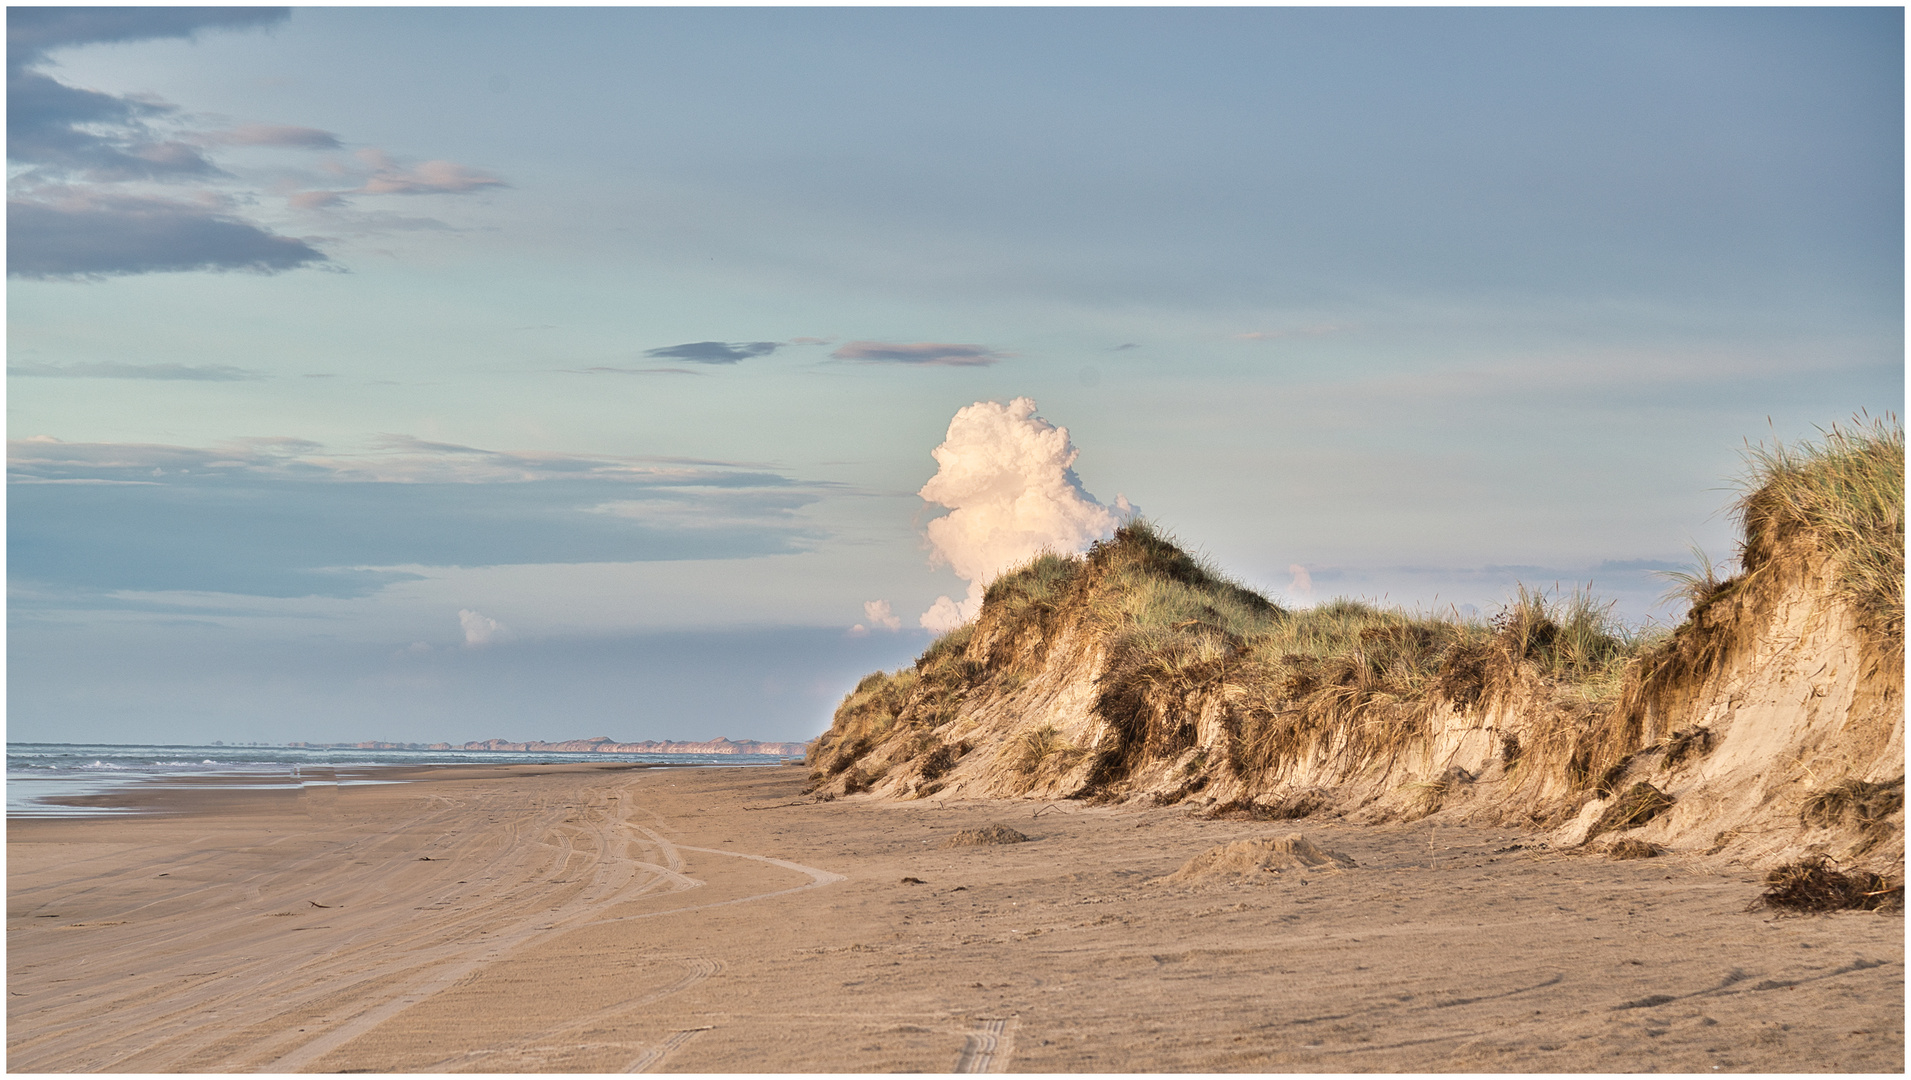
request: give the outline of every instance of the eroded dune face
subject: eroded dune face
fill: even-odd
[[[1359,822],[1442,818],[1548,829],[1553,845],[1707,853],[1763,866],[1818,853],[1851,867],[1898,868],[1903,861],[1903,625],[1885,633],[1841,592],[1837,559],[1802,535],[1765,545],[1744,575],[1714,590],[1667,639],[1584,661],[1560,658],[1578,628],[1568,605],[1533,604],[1471,628],[1375,611],[1287,613],[1199,564],[1144,524],[1132,524],[1079,559],[1047,556],[996,581],[976,621],[938,641],[911,669],[864,679],[811,750],[812,790],[823,797],[925,798],[1004,797],[1186,804],[1214,815],[1280,819],[1326,814]],[[1283,625],[1333,616],[1352,643],[1338,655],[1280,654]]]

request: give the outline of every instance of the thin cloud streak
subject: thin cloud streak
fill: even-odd
[[[831,353],[832,358],[877,363],[894,363],[925,366],[986,366],[996,364],[1010,355],[982,345],[923,342],[905,344],[870,341],[855,341],[847,343]]]
[[[247,437],[204,448],[157,444],[66,442],[44,435],[8,442],[9,482],[92,481],[146,481],[155,476],[190,474],[206,477],[244,475],[313,481],[402,484],[515,484],[563,480],[587,480],[658,487],[759,488],[791,487],[797,482],[757,467],[713,460],[503,451],[422,440],[408,435],[387,435],[366,450],[330,453],[322,443],[289,437]]]
[[[27,363],[8,365],[7,372],[9,377],[85,378],[179,381],[245,381],[266,378],[263,373],[228,365],[210,365],[156,364],[144,365],[113,362],[83,362],[62,365],[46,363]]]

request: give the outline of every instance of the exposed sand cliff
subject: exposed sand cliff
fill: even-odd
[[[1141,524],[1073,559],[1049,556],[994,583],[976,622],[940,640],[909,670],[865,678],[808,754],[818,794],[869,798],[1014,797],[1178,804],[1264,819],[1328,815],[1369,823],[1431,817],[1547,829],[1555,846],[1633,841],[1630,850],[1707,853],[1761,867],[1816,853],[1900,878],[1903,858],[1904,684],[1901,576],[1895,617],[1853,598],[1848,553],[1805,520],[1758,517],[1758,490],[1739,505],[1748,530],[1740,577],[1704,583],[1685,622],[1667,637],[1624,650],[1572,607],[1524,598],[1486,628],[1352,611],[1367,622],[1340,651],[1292,652],[1301,614],[1286,612],[1208,569]],[[1895,464],[1902,507],[1902,433]],[[1902,575],[1902,516],[1894,543]]]

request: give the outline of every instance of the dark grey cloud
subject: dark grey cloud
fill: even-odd
[[[306,151],[339,150],[343,142],[332,132],[295,125],[249,123],[218,130],[191,130],[177,107],[150,97],[102,93],[65,84],[45,70],[54,50],[103,43],[192,37],[202,31],[258,29],[281,24],[290,14],[281,8],[11,8],[8,13],[9,272],[12,276],[85,280],[115,275],[214,270],[272,273],[324,263],[326,257],[309,241],[275,234],[243,216],[217,188],[244,182],[210,159],[209,150],[234,147],[271,147]],[[447,229],[435,219],[341,212],[352,196],[469,194],[505,187],[506,181],[475,168],[447,160],[404,162],[377,148],[365,147],[344,172],[357,186],[333,191],[322,177],[312,190],[281,191],[292,210],[327,213],[326,235],[333,238],[400,229]],[[197,185],[196,200],[159,199],[144,191],[129,194],[115,185],[157,183]]]
[[[214,175],[220,171],[191,144],[156,136],[145,121],[175,112],[170,105],[71,87],[35,69],[56,48],[89,44],[189,37],[204,29],[243,29],[274,25],[288,18],[288,9],[246,8],[31,8],[8,8],[8,159],[44,176],[81,176],[94,180],[160,179]]]
[[[54,49],[92,44],[190,37],[203,30],[261,28],[284,22],[289,11],[277,8],[8,8],[7,152],[10,168],[8,215],[8,273],[18,277],[87,279],[113,275],[200,270],[281,271],[322,262],[325,256],[302,240],[276,235],[209,201],[200,203],[115,194],[99,186],[134,181],[188,182],[218,180],[228,175],[203,154],[203,144],[337,146],[336,137],[312,129],[256,125],[203,137],[167,135],[154,126],[178,113],[169,103],[72,87],[39,70]]]
[[[997,363],[1009,355],[982,345],[926,342],[910,343],[890,343],[870,341],[853,341],[840,347],[830,354],[833,358],[882,363],[896,363],[927,366],[985,366]]]
[[[8,365],[8,377],[90,378],[181,381],[240,381],[263,378],[262,373],[227,365],[135,364],[116,362],[82,362],[73,364],[23,363]]]
[[[320,445],[297,439],[253,439],[213,448],[136,444],[65,443],[38,437],[9,444],[9,572],[13,581],[53,598],[126,592],[203,591],[274,597],[367,595],[410,575],[396,566],[455,566],[744,558],[804,550],[820,538],[797,513],[820,497],[820,488],[771,472],[721,463],[508,453],[397,437],[371,452],[327,455]]]
[[[733,364],[745,359],[774,353],[784,343],[776,342],[750,342],[730,343],[715,341],[704,341],[646,350],[644,356],[709,364]]]
[[[49,202],[9,200],[7,210],[8,276],[35,278],[85,278],[157,272],[201,270],[241,270],[268,273],[323,263],[325,254],[300,239],[275,235],[236,217],[191,204],[129,196],[92,196]]]
[[[54,49],[75,45],[192,37],[201,30],[262,28],[277,25],[289,18],[290,8],[256,7],[9,7],[7,11],[8,58],[10,68],[38,62]]]

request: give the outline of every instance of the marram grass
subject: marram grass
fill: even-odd
[[[1876,419],[1860,416],[1847,426],[1833,425],[1821,440],[1753,445],[1746,450],[1747,471],[1740,482],[1744,495],[1732,506],[1744,533],[1741,564],[1751,573],[1770,560],[1783,540],[1801,536],[1815,543],[1838,564],[1838,589],[1846,601],[1873,621],[1874,631],[1901,650],[1904,642],[1905,526],[1904,482],[1905,440],[1903,425],[1894,417]]]

